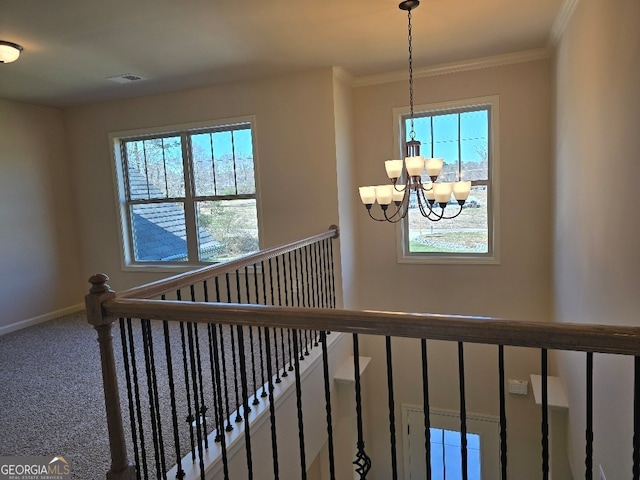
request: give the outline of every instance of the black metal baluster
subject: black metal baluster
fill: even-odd
[[[281,349],[282,363],[282,377],[288,377],[288,373],[286,367],[286,353],[284,335],[284,329],[280,328]]]
[[[185,387],[187,398],[187,408],[188,408],[186,420],[189,427],[190,437],[190,443],[192,456],[192,460],[194,463],[196,459],[195,454],[195,441],[193,429],[193,425],[194,417],[192,412],[192,408],[190,394],[190,386],[188,369],[186,339],[185,337],[184,322],[180,322],[181,343],[184,375]],[[178,301],[182,300],[181,290],[176,290],[176,297]]]
[[[293,366],[293,359],[292,344],[292,340],[291,329],[287,329],[287,334],[288,354],[289,362],[288,371],[293,371],[294,367]]]
[[[430,408],[429,391],[428,370],[428,366],[427,343],[426,339],[421,339],[422,365],[423,407],[424,418],[425,440],[426,477],[426,480],[432,480],[431,457],[431,443],[430,420]]]
[[[386,354],[388,389],[389,428],[390,436],[391,457],[392,473],[392,479],[397,480],[397,465],[396,442],[395,413],[395,409],[393,385],[393,369],[392,360],[391,337],[386,335]]]
[[[202,371],[202,365],[198,327],[198,323],[193,323],[194,335],[195,350],[197,362],[198,387],[200,398],[199,408],[196,412],[196,415],[200,415],[199,419],[202,421],[202,429],[204,433],[204,445],[205,449],[208,449],[208,436],[206,435],[207,429],[207,420],[206,415],[208,408],[205,403],[204,392],[204,387]],[[195,289],[194,285],[190,285],[191,298],[192,302],[196,301]]]
[[[357,451],[356,458],[353,464],[356,465],[355,471],[359,474],[360,480],[364,480],[371,468],[371,460],[366,453],[364,440],[362,420],[362,406],[361,391],[360,372],[358,335],[353,333],[354,376],[355,382],[356,416],[357,428]]]
[[[505,380],[504,357],[504,346],[499,344],[499,357],[498,361],[499,379],[500,411],[500,448],[501,470],[501,480],[507,480],[507,430],[506,407]]]
[[[322,250],[323,272],[323,306],[330,309],[329,282],[329,276],[328,253],[327,242],[332,241],[329,239],[325,239],[322,244]]]
[[[184,479],[185,473],[182,467],[182,460],[177,412],[175,392],[175,387],[173,375],[173,369],[171,353],[170,338],[168,321],[164,320],[163,323],[163,328],[165,348],[165,352],[167,364],[167,372],[170,394],[172,420],[174,443],[176,455],[177,469],[176,478],[179,480]]]
[[[237,325],[237,333],[239,349],[240,367],[243,407],[244,413],[246,420],[244,424],[244,428],[245,446],[247,463],[248,475],[249,480],[253,480],[253,468],[251,444],[250,422],[248,418],[248,414],[251,410],[249,406],[248,397],[248,390],[245,355],[244,344],[244,334],[242,325]]]
[[[329,244],[330,246],[330,263],[329,261],[330,274],[329,278],[330,280],[331,302],[331,308],[336,308],[336,296],[335,287],[334,264],[333,243],[331,240]]]
[[[305,447],[304,430],[302,406],[302,395],[300,373],[300,366],[298,361],[294,361],[294,368],[296,388],[297,411],[298,417],[298,429],[299,437],[301,476],[301,480],[306,480],[306,466]],[[293,347],[296,358],[298,357],[298,344],[296,340],[296,336],[294,334],[294,343]]]
[[[300,283],[299,268],[299,263],[300,261],[298,255],[298,250],[294,250],[294,259],[295,275],[296,281],[295,285],[296,299],[296,306],[300,306],[301,305],[300,294]]]
[[[304,246],[304,265],[305,267],[303,273],[303,307],[307,306],[311,307],[311,300],[309,292],[309,288],[310,268],[308,258],[308,250],[307,246]]]
[[[282,305],[282,297],[281,278],[279,256],[276,256],[275,259],[276,269],[277,291],[278,294],[277,297],[278,300],[277,305],[280,306]]]
[[[142,411],[140,399],[140,391],[137,370],[135,348],[133,333],[132,322],[131,318],[127,318],[127,326],[130,350],[131,368],[133,375],[134,392],[138,422],[138,429],[140,441],[140,446],[142,473],[145,479],[148,480],[149,476],[148,469],[144,433],[143,424],[141,416],[142,415]]]
[[[242,421],[242,417],[240,414],[240,404],[238,380],[236,347],[236,343],[234,331],[231,325],[229,325],[229,329],[232,352],[232,358],[233,378],[236,409],[236,413],[235,422],[238,423]],[[229,273],[225,274],[227,293],[227,303],[232,303],[230,284]],[[235,272],[238,290],[239,290],[238,271]],[[239,296],[239,291],[236,292]]]
[[[586,439],[585,454],[585,479],[592,479],[593,473],[593,391],[593,352],[587,352],[586,379],[586,431],[585,435]]]
[[[275,362],[276,376],[275,383],[277,384],[281,383],[278,354],[278,348],[277,329],[273,327],[273,331],[274,339],[273,337],[274,355]],[[271,352],[268,353],[271,354]]]
[[[296,287],[296,283],[294,280],[293,274],[292,259],[291,251],[289,251],[288,254],[288,275],[290,283],[289,295],[290,301],[290,302],[286,304],[289,305],[289,303],[292,307],[294,304],[294,291]]]
[[[222,325],[218,323],[218,332],[214,332],[214,341],[217,341],[217,337],[219,334],[220,344],[220,348],[215,350],[220,354],[220,362],[222,367],[223,381],[224,397],[226,410],[224,416],[227,420],[227,425],[225,429],[228,433],[233,430],[233,426],[230,417],[231,414],[229,402],[228,383],[226,360],[226,350]],[[219,282],[219,278],[215,277],[216,300],[219,304],[221,298]]]
[[[547,353],[547,349],[542,349],[541,351],[542,377],[541,379],[542,399],[542,472],[543,480],[548,480],[549,476],[549,462],[548,423],[548,386],[547,382],[548,376]]]
[[[284,333],[282,327],[280,330],[280,339],[282,367],[282,377],[287,377],[288,374],[285,367],[286,365],[285,351],[284,338]],[[276,276],[277,280],[278,300],[278,305],[282,307],[282,301],[281,280],[279,256],[275,258],[276,264]],[[285,273],[285,302],[287,301],[286,290],[286,277],[285,268],[283,262],[283,273]],[[277,343],[277,338],[274,338],[274,343]],[[277,355],[277,349],[276,351],[276,357]],[[284,256],[283,261],[284,263]],[[277,364],[277,358],[276,361]]]
[[[270,298],[271,302],[270,305],[275,305],[274,296],[274,290],[273,273],[272,262],[270,257],[268,260],[269,271],[270,289]]]
[[[189,354],[190,365],[192,380],[195,415],[194,420],[196,428],[197,447],[200,471],[200,478],[205,478],[204,475],[203,442],[203,438],[202,423],[199,415],[200,409],[198,394],[197,370],[195,353],[194,338],[194,330],[192,322],[187,322],[187,331]]]
[[[125,371],[125,376],[127,388],[127,392],[131,429],[132,441],[134,449],[134,454],[135,464],[137,467],[136,472],[138,480],[140,477],[140,465],[139,448],[137,438],[137,433],[135,411],[131,378],[128,349],[124,318],[119,318],[123,359],[123,363]]]
[[[467,429],[466,406],[465,384],[464,367],[464,356],[463,343],[458,341],[459,378],[460,390],[460,416],[461,428],[460,432],[461,444],[461,448],[462,480],[468,480],[468,473],[467,469],[468,465],[467,446]]]
[[[150,321],[142,319],[141,322],[141,329],[145,359],[145,364],[149,401],[149,407],[154,445],[154,454],[156,465],[156,473],[157,479],[161,477],[166,479],[166,459],[164,449],[164,441],[162,435],[161,419],[154,356]]]
[[[259,403],[257,396],[258,387],[256,379],[256,368],[255,349],[254,342],[253,327],[250,325],[248,329],[249,333],[249,337],[251,360],[252,382],[254,392],[254,396],[253,405],[258,405]],[[251,299],[250,289],[249,282],[249,273],[248,266],[245,266],[245,285],[247,300],[247,304],[252,304]],[[257,282],[257,274],[254,269],[254,279],[255,277]],[[256,297],[257,295],[257,283],[256,284]]]
[[[327,433],[328,435],[327,444],[329,459],[329,466],[330,480],[335,480],[335,467],[334,446],[333,437],[332,414],[331,400],[330,383],[328,359],[327,341],[325,331],[320,331],[323,357],[323,370],[325,395],[326,413]]]
[[[263,329],[258,326],[260,356],[261,372],[262,391],[261,395],[262,399],[268,395],[265,389],[265,385],[271,374],[267,371],[267,377],[265,380],[264,359],[263,344],[262,337],[262,333]],[[263,304],[267,305],[266,294],[266,282],[264,265],[264,261],[261,262],[262,280]],[[270,346],[267,346],[266,352],[268,352],[267,358],[269,361],[270,350]],[[267,334],[265,327],[265,340]]]
[[[214,355],[217,355],[213,347],[213,334],[215,331],[215,325],[211,324],[206,325],[209,350],[209,359],[211,376],[214,413],[214,424],[217,430],[215,441],[220,442],[220,433],[223,429],[221,426],[222,413],[218,409],[217,397],[221,394],[219,385],[216,385],[215,376],[215,370]],[[209,300],[208,284],[206,279],[203,283],[204,302],[208,304]]]
[[[223,408],[222,395],[217,396],[218,409],[220,413],[220,421],[218,425],[217,435],[221,445],[224,479],[228,480],[229,476],[228,471],[228,462],[226,446],[226,438],[223,432],[224,426],[223,413]],[[221,392],[220,363],[220,358],[216,353],[214,356],[215,376],[215,380],[218,392]],[[218,339],[214,325],[211,325],[213,346],[214,353],[225,348],[223,344],[218,345]]]
[[[317,301],[316,288],[317,272],[317,268],[315,254],[315,244],[309,246],[309,260],[311,264],[311,275],[310,279],[311,291],[311,296],[312,300],[311,304],[314,308],[318,306]]]
[[[302,336],[303,334],[301,330],[297,330],[296,332],[294,329],[294,335],[299,336],[299,341],[301,346],[303,342],[303,338]],[[304,359],[304,352],[300,351],[299,356],[299,360],[303,361]],[[298,358],[298,354],[295,354],[296,358]]]
[[[216,372],[216,366],[215,357],[217,357],[216,349],[214,349],[214,344],[213,337],[215,334],[215,324],[207,324],[207,328],[209,344],[209,354],[211,370],[212,386],[214,410],[214,422],[216,426],[216,433],[215,442],[221,442],[221,433],[224,429],[224,413],[218,408],[218,404],[221,403],[221,398],[222,394],[221,390],[221,386],[216,379],[219,378],[219,372]]]
[[[640,356],[634,356],[634,406],[633,423],[634,427],[633,440],[633,465],[632,470],[633,476],[633,480],[640,480]]]
[[[274,480],[279,480],[279,475],[278,450],[277,445],[277,437],[275,411],[273,376],[272,362],[271,355],[267,354],[266,359],[267,366],[268,388],[271,434],[271,440],[274,476]],[[264,328],[265,339],[266,352],[271,352],[269,328]]]

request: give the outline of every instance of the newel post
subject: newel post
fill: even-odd
[[[86,309],[88,322],[97,330],[101,359],[104,394],[111,455],[111,467],[106,476],[107,480],[135,480],[135,466],[127,459],[127,455],[122,418],[112,338],[112,320],[103,316],[102,307],[103,302],[115,298],[116,294],[107,283],[109,277],[104,274],[97,274],[90,277],[89,281],[92,285],[90,292],[85,298]]]

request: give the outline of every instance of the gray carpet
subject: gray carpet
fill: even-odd
[[[99,355],[96,332],[85,320],[84,314],[75,314],[5,335],[0,338],[0,429],[3,433],[0,437],[0,454],[4,456],[64,456],[71,466],[74,478],[85,480],[102,479],[110,464]]]
[[[88,480],[103,479],[110,466],[110,462],[97,334],[87,322],[83,312],[54,320],[0,337],[0,450],[2,456],[63,456],[69,461],[74,479]],[[157,379],[167,470],[173,466],[177,457],[174,446],[168,383],[165,373],[167,360],[162,332],[162,323],[154,323],[153,332],[156,367],[159,373]],[[189,444],[190,426],[185,420],[188,413],[187,391],[185,387],[182,350],[180,346],[180,331],[177,324],[171,327],[171,356],[173,364],[178,410],[179,432],[182,456],[191,450]],[[147,394],[146,372],[142,358],[142,345],[139,322],[133,322],[141,403],[149,478],[157,478],[153,449],[152,431],[148,414],[150,405]],[[210,372],[206,328],[201,328],[198,335],[201,340],[204,385],[210,385]],[[129,405],[124,377],[119,376],[124,422],[129,425]],[[122,373],[122,351],[120,345],[120,328],[115,324],[114,339],[116,360]],[[205,403],[209,406],[207,431],[212,431],[213,402],[209,387],[205,391]],[[230,348],[227,335],[225,345],[227,369],[231,380]],[[233,381],[229,380],[230,412],[235,409]],[[131,439],[127,431],[127,444],[130,451],[129,458],[135,460]],[[246,334],[246,357],[249,358],[250,345]],[[256,333],[254,341],[256,356],[258,350]]]

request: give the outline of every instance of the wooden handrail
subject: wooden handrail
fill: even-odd
[[[339,237],[339,228],[335,225],[331,225],[327,231],[293,242],[264,250],[224,263],[207,266],[191,271],[153,282],[118,293],[118,298],[149,298],[175,291],[180,288],[195,284],[216,276],[234,272],[247,266],[252,266],[268,259],[326,239]]]
[[[116,298],[103,303],[103,314],[107,316],[193,322],[217,323],[284,328],[323,330],[352,333],[429,339],[486,344],[615,354],[640,355],[640,327],[525,322],[482,317],[372,311],[353,311],[347,310],[211,303],[128,299]]]

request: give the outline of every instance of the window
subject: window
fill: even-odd
[[[161,132],[127,132],[113,135],[124,250],[125,265],[184,264],[219,262],[259,250],[258,221],[252,127],[250,120],[221,125],[204,127],[184,127]]]
[[[444,158],[444,165],[438,181],[453,182],[460,180],[471,180],[471,193],[463,207],[460,215],[453,219],[433,222],[423,217],[416,205],[410,205],[407,217],[401,224],[401,242],[400,261],[409,262],[497,263],[497,232],[498,213],[497,190],[498,159],[496,130],[498,110],[497,97],[490,97],[468,101],[416,107],[414,117],[415,138],[421,141],[421,154],[425,157]],[[408,112],[398,112],[400,123],[400,138],[404,139],[401,151],[404,151],[404,141],[409,140],[410,120]],[[458,203],[452,198],[445,210],[445,214],[452,215],[459,211]],[[429,182],[425,174],[423,182]],[[437,213],[441,209],[436,205]]]

